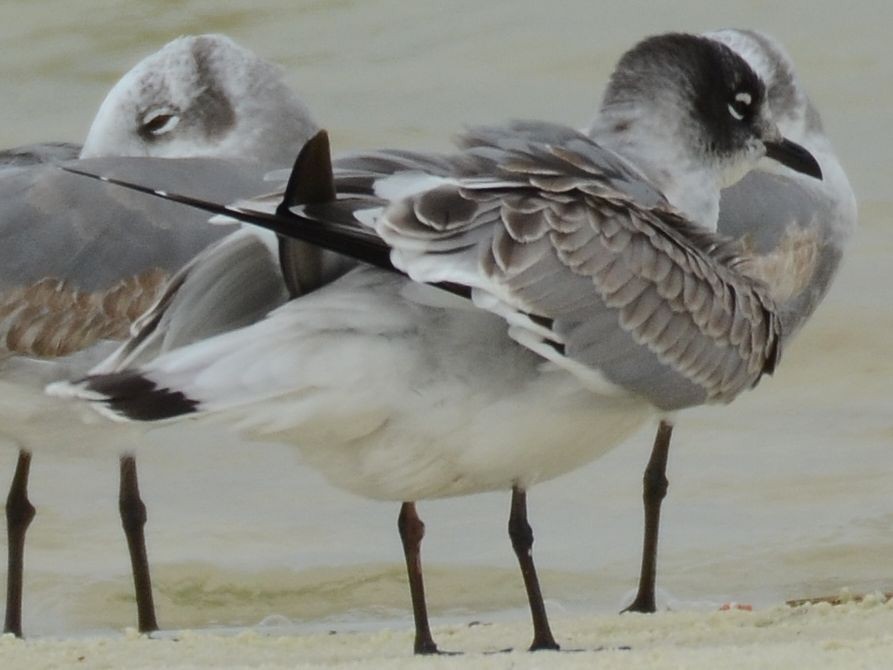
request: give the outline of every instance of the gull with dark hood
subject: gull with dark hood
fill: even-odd
[[[714,233],[721,191],[759,163],[776,144],[784,160],[817,174],[804,152],[785,144],[768,113],[764,84],[732,49],[703,37],[673,34],[646,39],[620,59],[591,138],[561,125],[533,121],[473,130],[462,136],[458,153],[444,156],[394,151],[369,152],[336,161],[329,198],[296,194],[303,177],[328,173],[326,137],[321,133],[303,151],[285,195],[224,206],[170,194],[166,196],[367,262],[297,297],[256,324],[154,358],[125,353],[99,374],[52,391],[86,397],[118,419],[139,419],[148,405],[154,419],[193,415],[231,423],[253,437],[291,442],[334,483],[364,496],[402,502],[399,526],[409,569],[418,653],[436,652],[428,625],[418,557],[423,528],[415,509],[415,500],[501,489],[511,489],[510,535],[524,575],[534,623],[533,649],[555,648],[531,557],[532,534],[526,520],[526,490],[534,484],[569,471],[607,452],[658,411],[732,400],[777,365],[782,329],[766,285],[746,272],[747,265],[731,241]]]

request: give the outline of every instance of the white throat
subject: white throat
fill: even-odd
[[[720,190],[727,185],[719,165],[699,159],[686,149],[686,143],[677,130],[660,124],[657,120],[634,114],[627,109],[615,110],[605,109],[593,122],[587,134],[603,146],[625,157],[644,173],[661,191],[670,203],[692,222],[710,231],[716,231],[719,211]]]

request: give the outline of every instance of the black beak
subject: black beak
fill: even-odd
[[[822,181],[822,172],[819,164],[812,154],[802,146],[786,139],[779,141],[768,141],[764,142],[766,149],[766,156],[793,170],[813,177]]]

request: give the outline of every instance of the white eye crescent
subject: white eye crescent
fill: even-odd
[[[731,116],[735,119],[740,121],[744,119],[745,113],[752,103],[752,96],[746,92],[738,92],[734,98],[734,102],[728,104],[728,109]]]
[[[164,134],[171,131],[178,125],[180,117],[174,110],[166,109],[160,109],[147,113],[142,122],[142,129],[156,136]]]

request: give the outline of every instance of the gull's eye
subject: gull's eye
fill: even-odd
[[[144,117],[140,127],[141,134],[146,134],[155,136],[159,136],[171,131],[177,126],[180,117],[175,110],[164,108],[148,112]]]
[[[752,111],[752,97],[750,93],[741,91],[735,94],[734,98],[728,105],[728,109],[731,116],[736,120],[741,121],[750,116]]]

